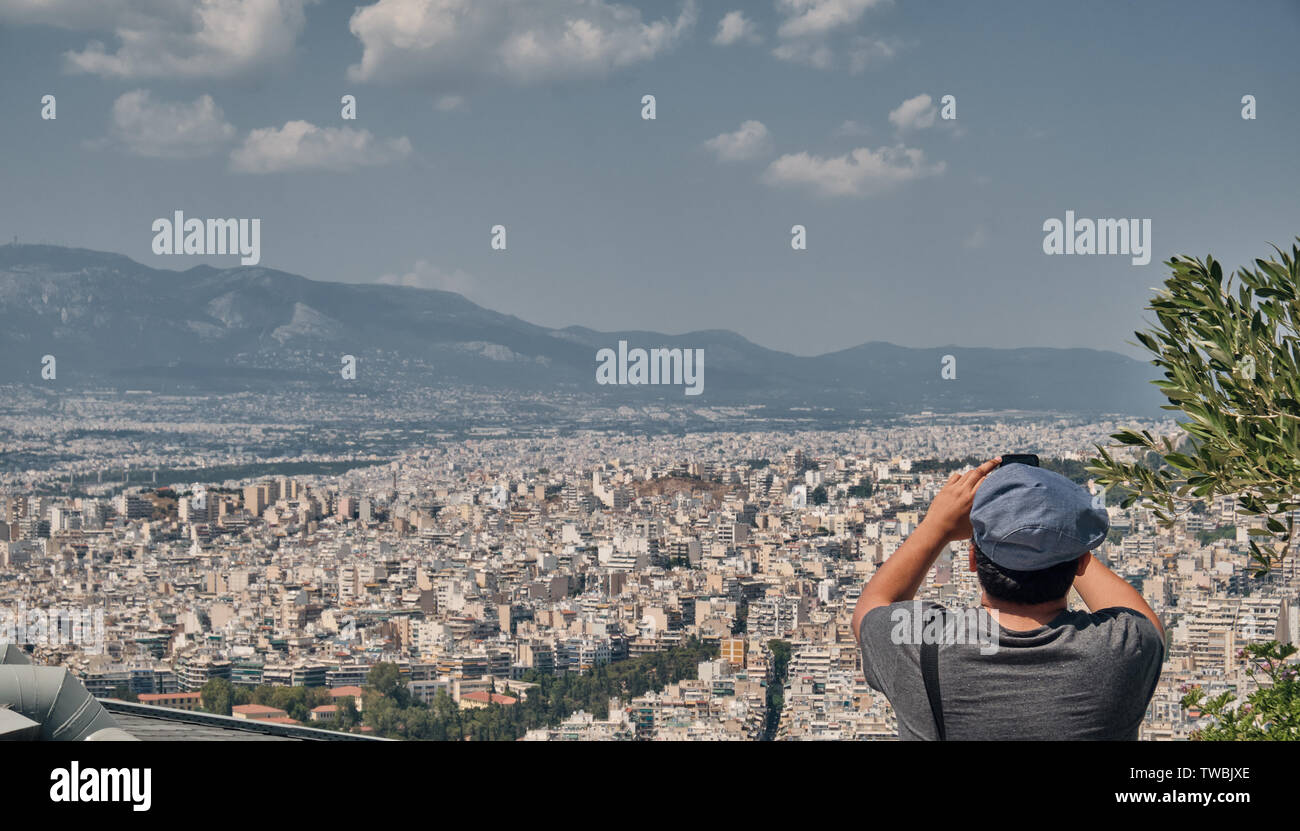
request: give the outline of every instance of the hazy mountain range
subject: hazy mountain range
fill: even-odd
[[[911,349],[877,341],[814,357],[801,357],[761,347],[730,331],[710,330],[674,335],[638,331],[600,332],[577,326],[554,330],[484,308],[455,293],[389,285],[325,282],[262,267],[154,269],[117,254],[45,245],[4,245],[0,249],[0,381],[78,387],[165,387],[208,392],[258,388],[265,384],[316,383],[347,391],[350,384],[376,388],[386,385],[472,386],[531,393],[562,392],[691,406],[739,405],[855,409],[874,414],[1018,409],[1089,415],[1105,413],[1154,416],[1162,400],[1150,382],[1157,374],[1150,365],[1113,352],[1084,349],[935,347]],[[631,346],[704,349],[704,393],[689,397],[677,386],[601,386],[596,383],[596,352],[623,339]],[[358,380],[340,379],[340,358],[345,354],[357,356]],[[941,361],[946,354],[956,357],[956,380],[941,379]],[[57,380],[40,378],[44,355],[56,356]]]

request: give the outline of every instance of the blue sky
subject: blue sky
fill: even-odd
[[[459,291],[480,304],[545,325],[678,332],[725,327],[771,348],[812,355],[878,339],[911,346],[1086,346],[1142,354],[1127,344],[1169,255],[1212,253],[1233,267],[1299,235],[1300,2],[1201,3],[909,2],[781,0],[777,2],[613,3],[594,0],[392,0],[362,4],[292,0],[105,0],[90,11],[70,0],[0,0],[0,236],[111,250],[166,269],[236,260],[153,256],[151,222],[178,209],[193,217],[260,217],[263,265],[326,280],[400,282]],[[1046,256],[1041,225],[1070,209],[1081,217],[1150,218],[1154,237],[1151,265],[1135,266],[1124,256]],[[508,250],[491,251],[489,228],[507,226]],[[808,228],[808,251],[790,249],[790,227]],[[340,119],[342,95],[356,95],[358,119]],[[956,120],[936,117],[943,95],[956,97]],[[57,96],[57,120],[39,117],[44,94]],[[641,96],[656,95],[656,120],[641,119]],[[1243,121],[1241,97],[1255,95],[1258,118]]]

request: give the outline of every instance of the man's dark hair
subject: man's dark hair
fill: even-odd
[[[1054,565],[1042,570],[1028,571],[1013,570],[1000,566],[985,556],[978,546],[974,546],[978,579],[983,589],[990,597],[1009,602],[1029,605],[1056,600],[1064,597],[1072,586],[1078,564],[1077,559]]]

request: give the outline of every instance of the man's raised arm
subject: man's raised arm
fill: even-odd
[[[953,541],[970,538],[973,533],[969,516],[976,490],[982,481],[1002,461],[1000,456],[964,473],[955,471],[934,499],[921,523],[894,553],[882,564],[864,588],[855,609],[852,621],[854,634],[859,633],[863,617],[874,608],[913,598],[945,545]]]
[[[1103,608],[1119,607],[1131,609],[1140,613],[1153,623],[1163,640],[1164,630],[1159,618],[1136,589],[1125,580],[1108,568],[1089,552],[1081,559],[1074,587],[1090,611],[1095,612]]]

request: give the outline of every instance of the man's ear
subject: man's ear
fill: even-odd
[[[973,539],[969,543],[968,560],[969,570],[973,573],[977,572],[976,548]]]
[[[1080,556],[1077,562],[1076,576],[1081,576],[1083,575],[1091,556],[1091,552],[1087,552]]]

